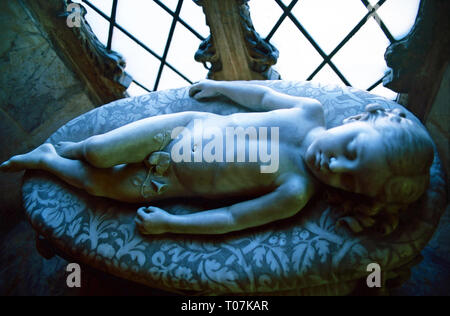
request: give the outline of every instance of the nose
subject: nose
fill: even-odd
[[[340,156],[338,158],[334,157],[330,158],[329,169],[334,173],[340,173],[352,171],[354,168],[354,162],[350,161],[344,157]]]

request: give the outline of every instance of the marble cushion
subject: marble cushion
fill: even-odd
[[[386,279],[395,278],[415,259],[431,237],[444,210],[446,198],[446,187],[439,159],[436,154],[431,170],[431,184],[425,195],[408,210],[408,221],[401,223],[399,229],[390,236],[382,238],[369,234],[356,235],[334,226],[337,219],[332,207],[317,194],[297,216],[260,227],[220,236],[200,236],[182,235],[142,236],[137,232],[134,222],[135,212],[139,206],[91,196],[43,172],[27,172],[23,183],[23,198],[27,215],[35,230],[66,255],[80,262],[123,278],[176,293],[203,294],[347,294],[353,291],[359,282],[368,276],[367,267],[368,263],[379,263]],[[245,109],[225,99],[219,99],[207,102],[198,102],[188,97],[188,87],[115,101],[93,110],[69,122],[47,140],[54,144],[62,140],[79,141],[93,135],[103,133],[139,119],[155,115],[190,110],[208,111],[221,114],[231,114]],[[309,82],[263,81],[257,82],[288,94],[316,98],[323,103],[329,128],[340,124],[344,118],[361,112],[367,104],[376,102],[387,108],[402,107],[392,101],[354,88],[322,85]],[[198,211],[223,205],[222,201],[207,201],[195,199],[177,199],[154,204],[176,214]]]

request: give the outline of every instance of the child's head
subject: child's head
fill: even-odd
[[[407,118],[401,109],[387,110],[376,104],[366,106],[366,112],[344,119],[344,125],[329,129],[308,148],[305,156],[307,164],[315,176],[324,183],[336,188],[368,196],[385,205],[407,205],[418,199],[426,189],[429,181],[429,171],[433,158],[433,149],[431,140],[426,131],[418,124]]]
[[[429,136],[423,128],[411,120],[399,109],[388,111],[378,105],[368,105],[364,113],[347,118],[342,125],[328,130],[308,148],[306,155],[306,161],[311,170],[317,178],[326,184],[348,191],[362,194],[391,203],[410,203],[417,199],[425,190],[428,182],[429,168],[433,159],[433,147]]]

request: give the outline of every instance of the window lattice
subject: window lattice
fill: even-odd
[[[249,2],[250,10],[255,27],[262,37],[274,44],[280,50],[280,57],[275,68],[281,75],[283,79],[294,80],[315,80],[326,83],[336,83],[350,85],[389,97],[394,98],[396,94],[382,86],[382,79],[387,68],[383,57],[385,49],[389,44],[405,35],[413,25],[420,0],[346,0],[342,1],[328,0],[254,0]],[[123,54],[127,61],[127,70],[134,79],[129,91],[132,95],[187,85],[206,77],[207,70],[193,59],[194,54],[200,43],[210,34],[202,10],[191,0],[77,0],[85,5],[88,11],[87,19],[101,41],[109,48]]]

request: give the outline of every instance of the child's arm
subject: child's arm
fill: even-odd
[[[281,185],[274,191],[263,196],[226,207],[194,213],[186,215],[172,215],[158,208],[151,207],[146,210],[140,209],[136,219],[136,223],[140,231],[145,234],[159,234],[167,232],[175,233],[196,234],[222,234],[247,228],[261,225],[292,216],[302,209],[309,199],[312,194],[312,187],[301,177],[296,175],[291,177]]]
[[[204,80],[195,84],[190,88],[189,95],[198,100],[214,97],[219,95],[223,95],[243,106],[255,111],[268,111],[298,107],[306,108],[311,107],[321,107],[320,102],[311,98],[290,96],[290,95],[279,93],[270,88],[264,86],[238,81],[224,81]]]

